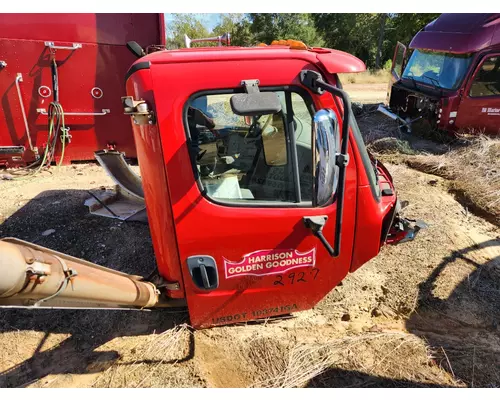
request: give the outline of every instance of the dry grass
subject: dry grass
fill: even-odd
[[[107,370],[103,373],[93,382],[92,387],[133,387],[137,388],[148,387],[192,387],[194,382],[187,370],[176,368],[176,364],[187,357],[189,353],[189,342],[191,333],[187,324],[183,324],[159,334],[152,334],[146,341],[142,337],[140,341],[132,340],[129,346],[122,344],[123,348],[120,358],[109,366]],[[106,349],[104,345],[100,350]]]
[[[446,178],[450,184],[450,188],[457,196],[459,201],[472,211],[477,213],[500,226],[500,139],[483,135],[477,132],[470,132],[459,134],[455,139],[450,136],[443,137],[428,133],[429,139],[424,133],[408,134],[401,131],[397,123],[377,113],[376,106],[360,109],[357,118],[363,137],[368,149],[378,158],[385,162],[399,163],[403,162],[416,169]]]
[[[356,117],[365,142],[369,151],[378,156],[414,155],[418,153],[411,145],[408,140],[407,135],[403,134],[399,128],[397,123],[389,118],[382,116],[377,110],[377,106],[372,106],[360,108],[359,113]]]
[[[364,72],[356,73],[349,73],[339,74],[341,82],[352,84],[363,84],[384,83],[388,83],[390,76],[390,72],[381,68],[380,70],[368,70]]]
[[[500,139],[484,136],[480,136],[472,140],[466,145],[439,156],[427,155],[415,156],[408,161],[411,166],[449,179],[453,190],[459,194],[472,210],[483,213],[500,226]]]
[[[257,358],[259,372],[267,378],[255,382],[253,387],[292,388],[309,386],[318,387],[335,387],[348,385],[363,386],[375,385],[380,386],[462,386],[460,382],[456,381],[447,373],[438,367],[425,342],[416,336],[400,332],[388,332],[349,336],[319,344],[298,344],[289,349],[287,357],[283,359],[283,348],[279,348],[277,355],[270,352],[269,341],[261,343],[266,347],[267,356]]]
[[[257,331],[245,338],[233,332],[221,330],[218,335],[209,334],[210,360],[214,362],[211,367],[213,385],[218,383],[216,375],[224,374],[224,387],[254,387],[275,388],[376,386],[380,387],[453,386],[465,386],[461,382],[453,378],[451,365],[442,354],[433,354],[427,343],[420,337],[400,331],[374,332],[343,336],[335,339],[318,334],[311,336],[311,341],[305,342],[297,330],[276,331],[272,337]],[[217,360],[213,360],[213,350],[220,349],[222,337],[225,343],[223,355],[217,355]],[[238,379],[228,379],[227,374],[238,375]]]

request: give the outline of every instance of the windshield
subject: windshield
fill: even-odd
[[[441,88],[448,89],[454,89],[458,88],[470,65],[472,58],[472,54],[462,55],[429,51],[415,50],[409,60],[402,77]]]

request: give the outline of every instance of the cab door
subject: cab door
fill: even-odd
[[[298,71],[312,66],[307,61],[296,59],[278,60],[271,62],[256,60],[238,60],[238,69],[228,68],[228,62],[213,61],[204,65],[203,79],[197,79],[201,67],[195,63],[183,63],[154,67],[153,80],[165,88],[165,93],[179,89],[186,93],[181,103],[172,96],[157,96],[158,120],[170,121],[162,126],[162,146],[164,151],[184,285],[192,326],[199,327],[225,324],[286,314],[311,308],[344,278],[350,267],[353,244],[356,196],[356,170],[354,162],[349,164],[347,171],[340,256],[332,258],[304,222],[306,216],[328,216],[323,232],[330,244],[334,241],[337,200],[324,207],[312,207],[312,164],[311,133],[313,112],[322,108],[336,108],[331,95],[314,96],[298,81]],[[232,113],[231,96],[242,91],[241,81],[258,78],[260,91],[274,91],[282,101],[281,112],[255,118],[241,117]],[[208,83],[224,89],[200,90]],[[179,79],[191,75],[195,79]],[[232,71],[224,75],[219,71]]]
[[[391,89],[393,84],[400,80],[404,69],[404,63],[407,49],[405,45],[399,42],[397,42],[394,53],[392,61],[391,70],[391,75],[387,92],[387,104],[389,104],[390,100]]]
[[[500,133],[500,53],[491,53],[484,56],[474,72],[472,78],[466,86],[465,92],[459,107],[455,112],[457,128],[470,129],[477,131],[482,131],[493,134]],[[450,115],[450,122],[452,121],[453,111]]]

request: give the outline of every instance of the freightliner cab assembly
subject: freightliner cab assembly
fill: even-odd
[[[150,230],[158,267],[157,274],[149,278],[127,275],[32,244],[11,238],[0,240],[0,305],[8,307],[145,308],[187,306],[192,326],[199,328],[277,316],[310,309],[347,276],[378,254],[383,244],[411,240],[423,225],[402,218],[393,180],[386,168],[368,153],[351,109],[349,97],[340,87],[337,73],[365,71],[360,60],[344,52],[322,48],[310,48],[291,40],[278,45],[248,48],[236,47],[211,47],[152,52],[136,60],[125,75],[127,96],[122,97],[122,110],[129,116],[133,130]]]

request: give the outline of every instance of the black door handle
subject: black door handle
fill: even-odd
[[[188,268],[192,279],[196,286],[201,289],[206,290],[213,290],[217,288],[219,283],[218,280],[218,275],[217,266],[215,261],[212,257],[203,255],[204,256],[194,256],[188,257],[187,262]]]
[[[203,282],[203,286],[205,289],[209,289],[211,285],[209,279],[206,266],[202,264],[198,267],[200,268],[201,276]]]

